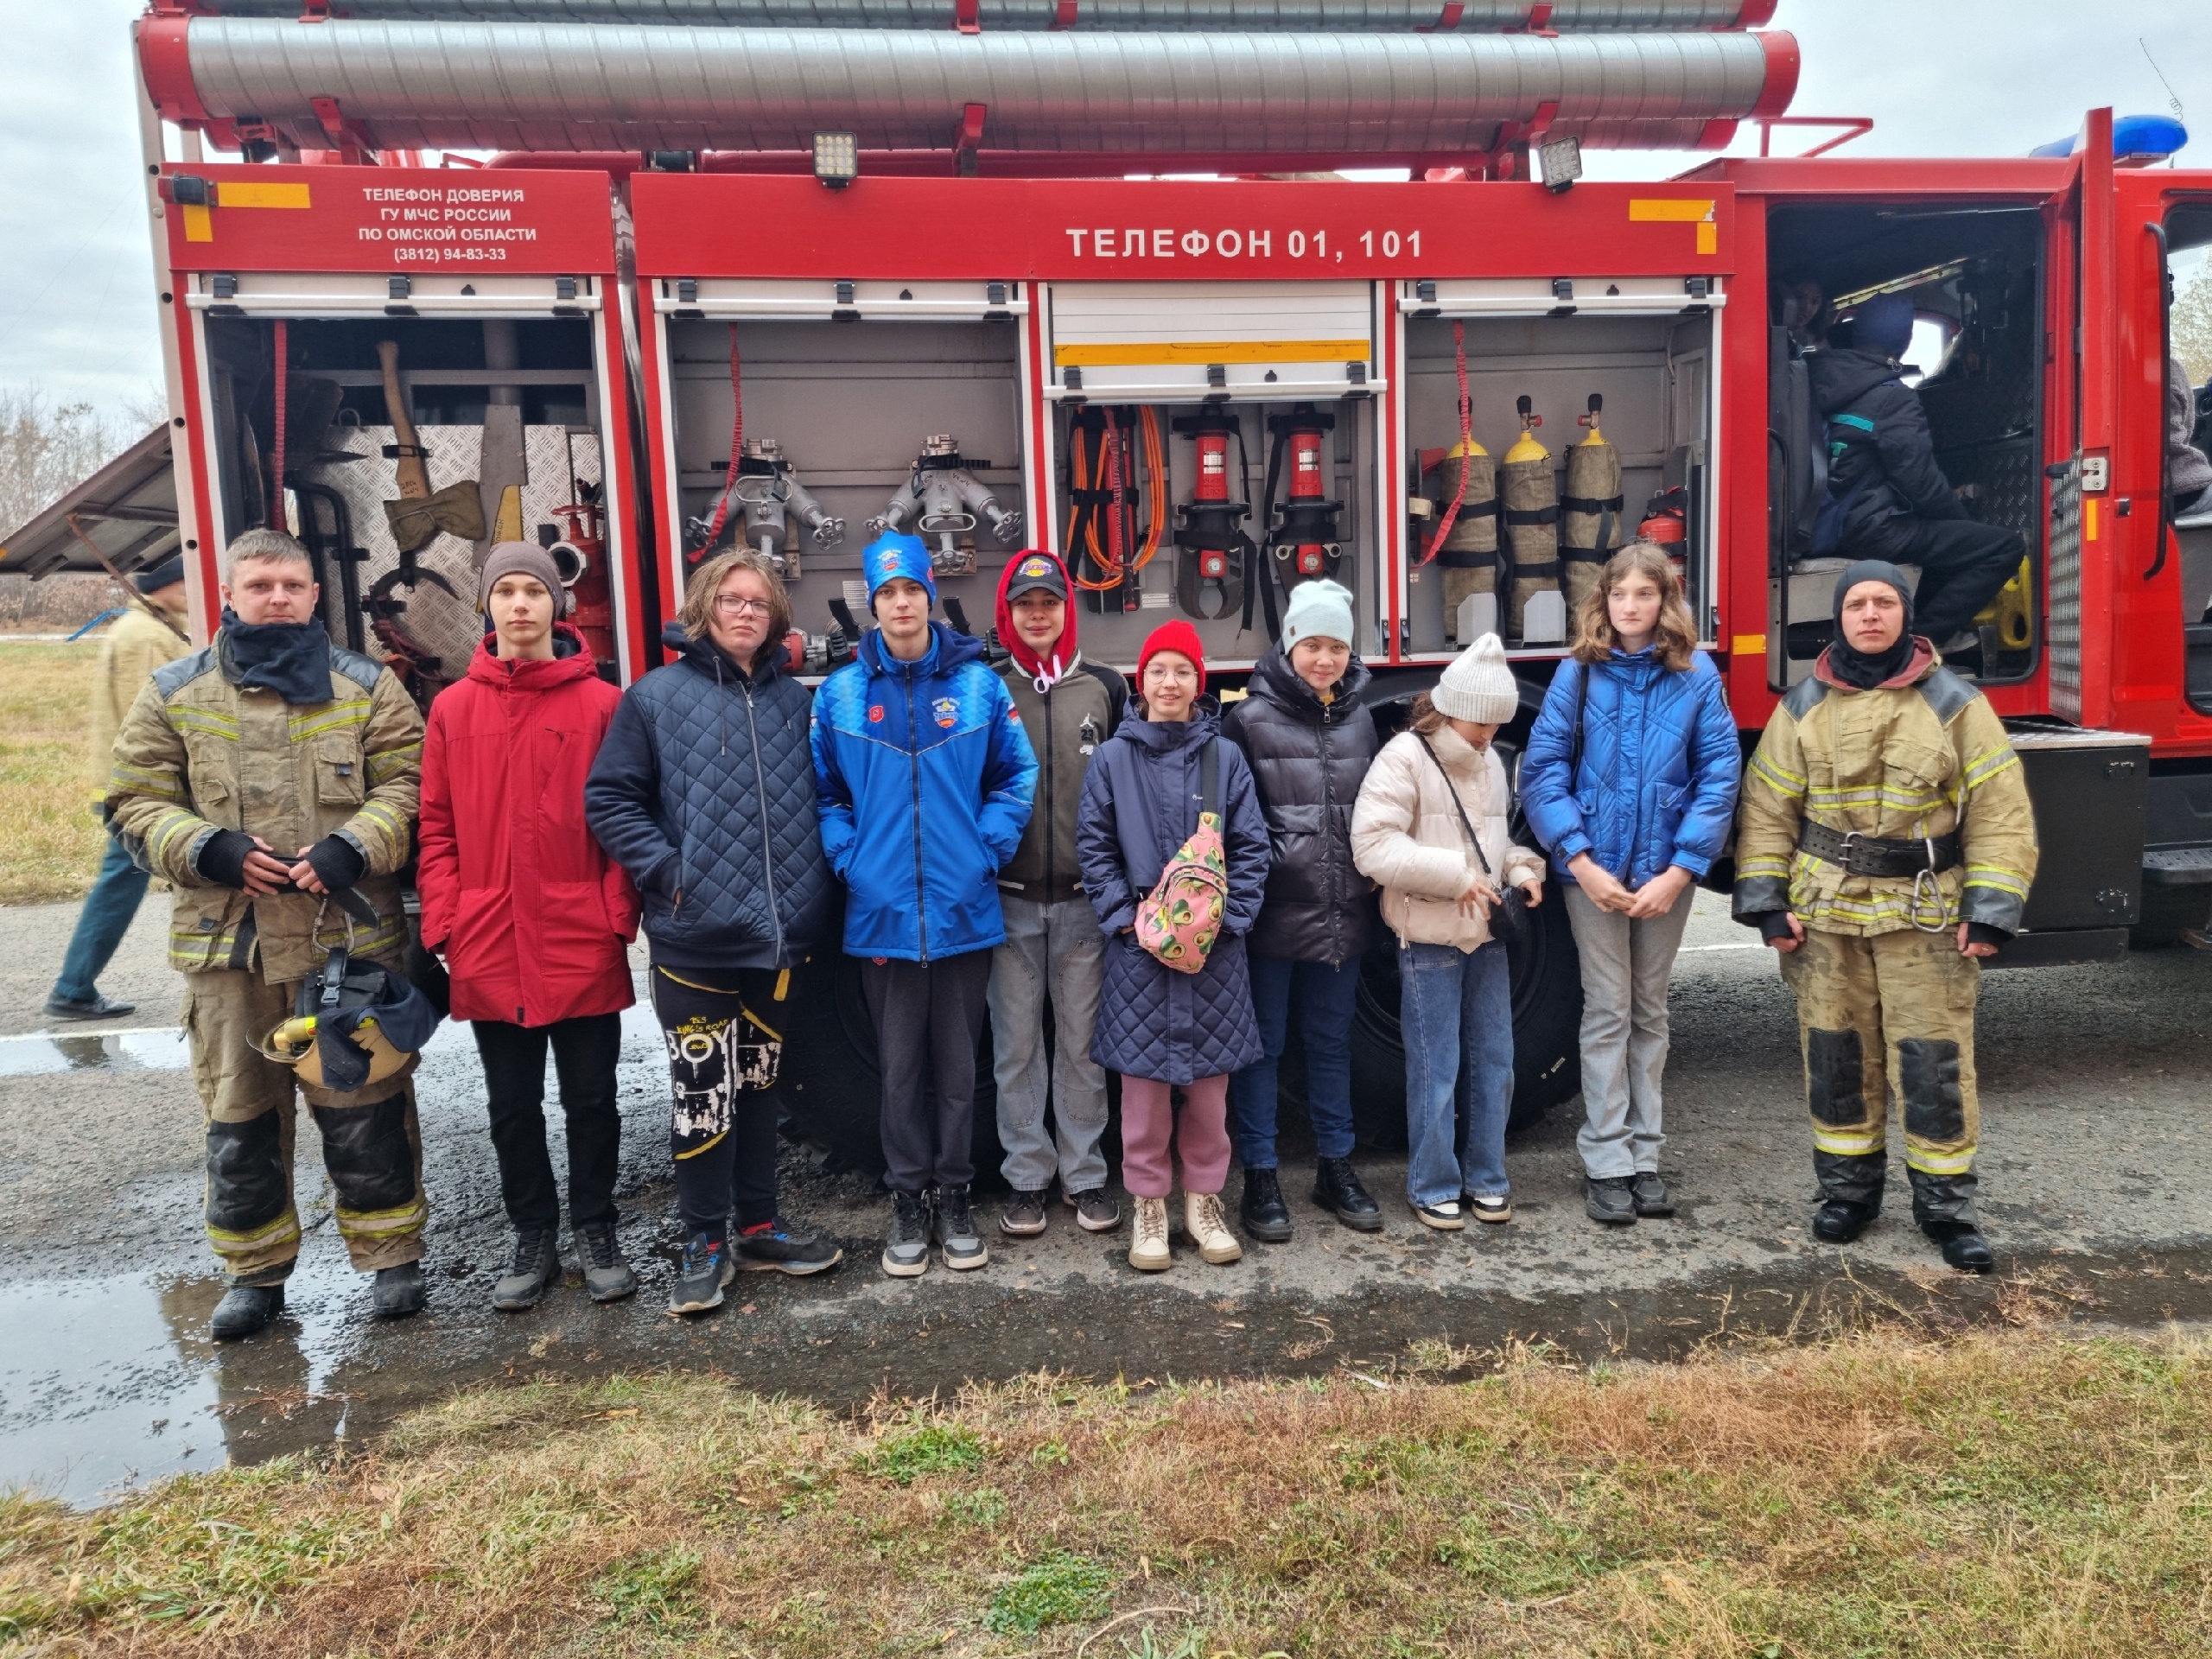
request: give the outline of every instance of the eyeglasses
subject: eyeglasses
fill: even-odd
[[[765,619],[772,613],[770,601],[724,594],[715,596],[715,606],[717,613],[725,617],[736,618],[751,615]]]

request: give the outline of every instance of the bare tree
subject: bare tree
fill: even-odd
[[[2191,385],[2199,387],[2212,380],[2212,264],[2206,264],[2181,287],[2171,313],[2171,331],[2173,353],[2185,365]]]
[[[53,403],[36,384],[18,387],[0,387],[0,531],[12,532],[136,440],[166,412],[156,413],[142,426],[137,404],[119,421],[103,415],[90,402]]]

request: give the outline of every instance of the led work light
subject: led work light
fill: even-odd
[[[842,189],[857,176],[857,136],[849,132],[816,132],[812,140],[813,172],[817,180],[830,189]]]

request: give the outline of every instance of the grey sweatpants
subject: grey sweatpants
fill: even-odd
[[[995,950],[988,999],[994,1040],[998,1126],[1004,1153],[1002,1176],[1018,1192],[1048,1188],[1056,1173],[1070,1194],[1104,1185],[1107,1166],[1099,1145],[1108,1118],[1105,1074],[1089,1053],[1102,987],[1105,941],[1089,899],[1083,897],[1050,905],[1002,894],[1006,942]],[[1048,1077],[1058,1148],[1045,1128],[1048,1070],[1043,1027],[1048,992],[1055,1034]]]
[[[1561,882],[1580,956],[1584,995],[1580,1041],[1586,1121],[1577,1140],[1587,1174],[1593,1178],[1625,1177],[1657,1170],[1662,1135],[1662,1079],[1669,1046],[1669,985],[1674,962],[1694,905],[1694,888],[1684,891],[1667,914],[1639,921],[1599,907],[1576,883]]]

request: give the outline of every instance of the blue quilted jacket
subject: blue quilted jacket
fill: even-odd
[[[1701,878],[1726,844],[1741,774],[1741,750],[1718,671],[1701,652],[1687,671],[1669,671],[1649,648],[1632,656],[1616,650],[1592,671],[1570,658],[1556,671],[1520,765],[1519,793],[1530,830],[1550,850],[1554,874],[1569,881],[1568,863],[1584,852],[1627,887],[1638,887],[1675,864]],[[1583,749],[1576,777],[1567,776],[1581,683],[1587,672],[1590,687],[1582,709]]]
[[[995,947],[1005,938],[996,874],[1015,855],[1032,810],[1039,766],[1004,682],[985,664],[980,642],[932,622],[932,643],[922,658],[909,664],[890,656],[875,629],[862,635],[857,660],[830,675],[817,695],[811,743],[822,842],[831,867],[848,887],[843,949],[852,956],[927,961]]]
[[[707,639],[693,640],[671,624],[663,640],[681,659],[647,674],[623,696],[583,790],[586,821],[602,847],[629,872],[643,899],[643,925],[655,963],[678,971],[795,966],[827,940],[837,899],[815,817],[807,735],[810,696],[803,683],[766,664],[748,677]]]

